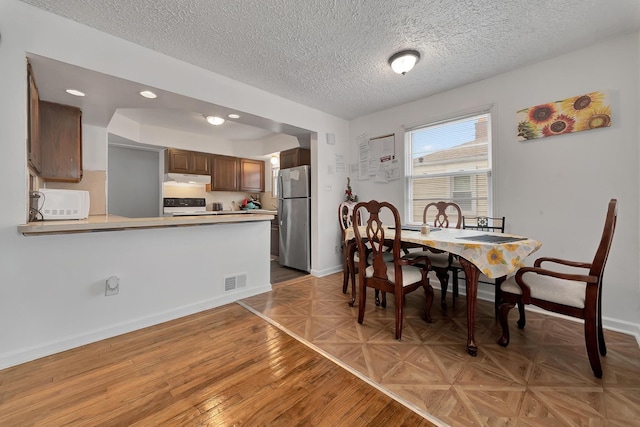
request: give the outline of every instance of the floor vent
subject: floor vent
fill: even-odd
[[[226,276],[224,279],[224,288],[226,292],[237,289],[238,288],[242,288],[246,286],[246,281],[247,275],[243,273],[244,274],[240,274],[232,276]]]

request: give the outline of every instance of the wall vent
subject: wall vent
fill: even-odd
[[[239,274],[232,276],[226,276],[224,279],[224,288],[225,292],[234,290],[238,288],[242,288],[246,286],[246,281],[247,277],[246,273],[241,273],[243,274]]]

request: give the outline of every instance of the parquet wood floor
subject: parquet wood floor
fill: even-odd
[[[340,426],[392,425],[433,426],[422,417],[237,304],[231,304],[64,352],[0,371],[0,426],[181,426]]]
[[[608,353],[603,359],[603,379],[593,377],[586,353],[581,323],[528,311],[526,328],[520,331],[515,325],[517,310],[512,310],[511,344],[505,349],[495,344],[501,333],[491,302],[478,301],[476,336],[479,346],[478,357],[471,357],[466,352],[466,305],[463,297],[459,298],[456,309],[442,310],[437,303],[432,308],[433,324],[427,324],[420,318],[425,296],[418,290],[407,297],[402,341],[394,340],[394,314],[393,301],[384,309],[373,305],[373,292],[369,298],[363,325],[357,324],[357,307],[348,307],[349,296],[341,293],[342,273],[322,278],[310,277],[274,286],[273,291],[240,301],[294,335],[316,347],[363,377],[379,385],[402,400],[452,426],[483,426],[506,425],[531,426],[640,426],[640,349],[634,337],[605,330]]]

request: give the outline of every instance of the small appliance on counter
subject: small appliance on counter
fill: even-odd
[[[163,216],[180,216],[203,215],[212,215],[217,212],[211,211],[207,211],[205,198],[163,198]]]
[[[87,219],[89,215],[90,201],[89,191],[79,190],[47,189],[42,189],[33,192],[31,197],[36,200],[36,210],[34,218],[36,220],[40,219],[45,220],[62,220]]]

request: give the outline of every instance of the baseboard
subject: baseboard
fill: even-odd
[[[273,287],[269,284],[261,287],[229,293],[222,296],[169,310],[130,321],[114,325],[107,328],[93,330],[85,333],[33,347],[9,353],[0,354],[0,369],[3,369],[81,346],[172,320],[231,303],[255,295],[271,291]]]
[[[339,266],[336,266],[321,270],[312,269],[309,273],[315,277],[322,277],[337,273],[343,271],[343,266],[341,265],[337,265]]]

